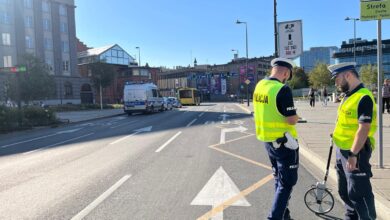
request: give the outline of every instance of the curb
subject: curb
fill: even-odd
[[[64,118],[60,119],[61,120],[66,120],[70,121],[66,124],[73,124],[82,122],[86,122],[100,119],[108,118],[118,116],[126,115],[126,113],[119,113],[121,114],[106,115],[108,116],[97,117],[84,120],[76,121],[73,122],[68,119]]]

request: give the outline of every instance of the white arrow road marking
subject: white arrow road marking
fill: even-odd
[[[87,216],[91,211],[95,208],[107,198],[116,190],[126,181],[132,176],[130,175],[126,175],[123,177],[106,191],[97,198],[85,208],[72,218],[71,220],[80,220]]]
[[[230,124],[230,121],[226,121],[226,118],[230,116],[231,115],[225,114],[223,114],[218,117],[222,117],[221,125],[222,124]]]
[[[64,131],[60,131],[53,134],[43,136],[27,140],[23,141],[10,144],[1,146],[0,148],[5,148],[16,145],[29,142],[37,140],[42,139],[53,136],[66,133],[72,133],[77,131],[83,128],[78,128],[76,129],[68,130]]]
[[[221,166],[209,180],[206,184],[193,200],[190,205],[200,205],[205,206],[210,205],[214,208],[223,203],[227,200],[241,193],[236,185],[224,170]],[[247,201],[245,197],[243,197],[233,203],[232,206],[251,206],[251,204]],[[223,220],[223,211],[221,211],[212,218],[214,220]]]
[[[220,144],[224,144],[225,142],[226,133],[229,132],[243,132],[247,130],[248,129],[242,126],[238,126],[240,127],[230,128],[225,128],[221,130],[220,140]]]
[[[115,141],[110,143],[109,145],[112,145],[124,140],[128,138],[129,137],[136,135],[139,133],[144,132],[150,132],[152,130],[152,126],[148,126],[150,127],[141,128],[141,129],[134,130],[135,132],[131,134],[121,138]]]
[[[170,143],[178,136],[183,132],[180,131],[177,133],[172,137],[165,143],[155,151],[157,153],[161,151]]]
[[[186,127],[187,127],[191,126],[197,119],[192,120],[188,125],[187,123]]]

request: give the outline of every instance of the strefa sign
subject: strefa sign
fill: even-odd
[[[385,19],[389,19],[390,17],[390,0],[361,0],[360,5],[360,20],[365,21],[372,20]]]
[[[300,20],[296,20],[294,21],[278,22],[278,51],[279,57],[288,58],[295,58],[301,55],[303,50],[302,26],[302,21]]]

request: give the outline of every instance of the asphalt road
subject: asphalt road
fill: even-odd
[[[4,135],[0,135],[0,219],[154,219],[265,219],[271,206],[274,185],[267,155],[261,143],[256,140],[252,116],[235,103],[206,103],[199,106],[185,107],[181,109],[148,115],[119,116],[56,128],[47,128]],[[338,219],[343,217],[343,206],[337,199],[333,210],[325,216],[316,216],[307,209],[303,201],[304,194],[316,180],[304,167],[300,166],[298,183],[294,190],[290,203],[291,216],[296,220],[325,219]],[[336,198],[337,189],[333,193]]]

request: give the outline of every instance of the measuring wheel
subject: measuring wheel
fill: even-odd
[[[307,191],[304,197],[304,200],[305,204],[309,210],[317,214],[324,214],[329,212],[333,209],[334,205],[334,198],[333,196],[327,188],[322,188],[317,186],[313,186],[312,188]]]

